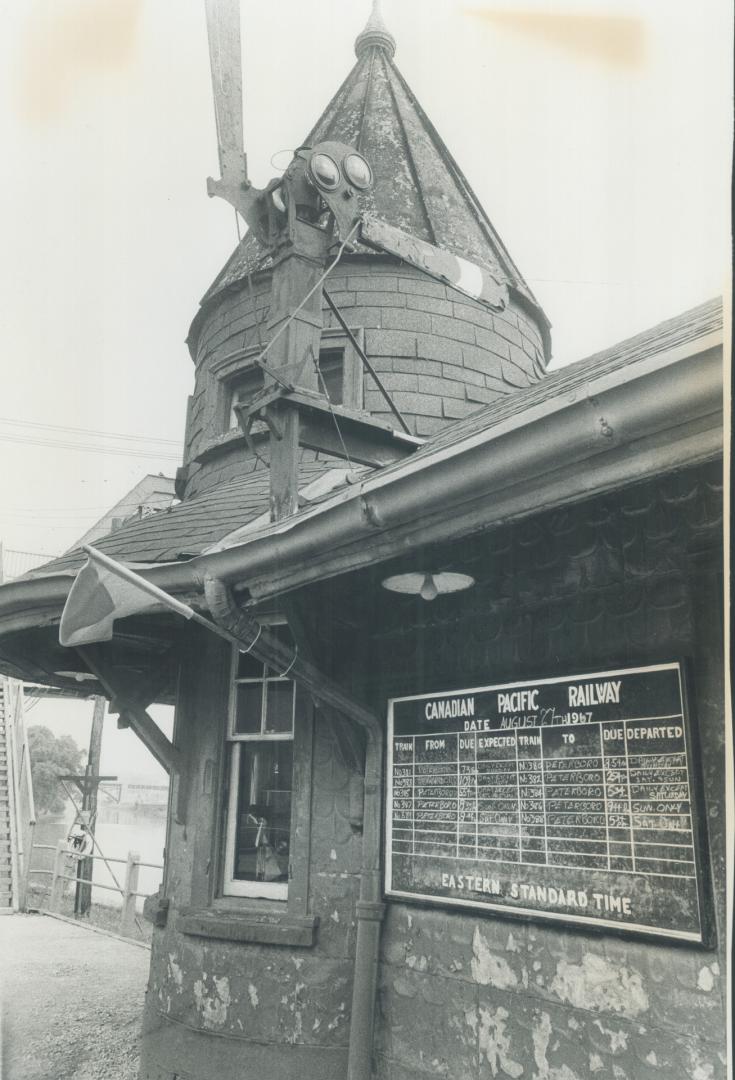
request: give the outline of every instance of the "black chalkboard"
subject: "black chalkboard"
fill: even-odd
[[[401,898],[557,920],[573,925],[607,927],[701,943],[705,937],[694,776],[681,664],[666,664],[393,699],[389,704],[388,730],[386,894]]]

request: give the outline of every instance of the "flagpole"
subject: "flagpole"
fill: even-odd
[[[150,595],[166,606],[188,619],[196,618],[196,614],[190,606],[180,601],[122,564],[117,562],[90,545],[83,545],[83,549],[92,560],[106,567],[109,571]]]
[[[210,620],[203,616],[192,610],[190,617],[191,621],[196,622],[222,638],[239,647],[240,651],[248,651],[253,646],[246,648],[242,640]],[[253,641],[253,645],[260,634],[260,624],[258,624],[259,629]]]
[[[249,644],[220,625],[198,613],[190,606],[172,596],[132,570],[90,545],[83,545],[83,549],[93,563],[97,563],[117,576],[160,602],[164,606],[189,620],[198,624],[237,647],[240,652],[246,653],[251,651],[261,637],[262,627],[256,620],[254,633]],[[296,648],[282,677],[292,670],[298,659],[298,648]]]

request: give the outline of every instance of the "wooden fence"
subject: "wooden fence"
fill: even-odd
[[[92,889],[101,889],[119,893],[122,899],[120,918],[120,933],[125,936],[133,936],[136,928],[143,930],[136,914],[136,901],[138,897],[144,898],[150,894],[138,891],[139,869],[143,867],[163,870],[163,865],[142,861],[138,852],[129,852],[126,859],[86,854],[81,856],[70,847],[66,840],[59,840],[57,845],[34,845],[34,850],[55,851],[53,870],[31,869],[31,873],[51,876],[51,884],[48,910],[53,913],[61,913],[65,881],[92,885]],[[80,858],[104,862],[114,883],[110,885],[84,878],[78,878],[76,872],[69,872],[70,862],[77,863]],[[110,864],[120,864],[126,866],[122,885]]]

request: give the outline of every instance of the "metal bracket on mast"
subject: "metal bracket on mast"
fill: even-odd
[[[240,19],[239,0],[205,0],[206,17],[221,179],[207,178],[207,191],[210,197],[219,196],[231,204],[261,240],[268,232],[267,216],[263,221],[263,191],[252,186],[247,176],[247,160],[243,145],[243,114]]]

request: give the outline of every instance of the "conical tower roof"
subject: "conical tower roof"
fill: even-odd
[[[488,267],[531,306],[546,330],[549,323],[464,176],[394,62],[396,46],[375,2],[370,18],[355,42],[356,64],[303,142],[306,146],[332,139],[355,147],[369,160],[374,172],[375,184],[365,201],[365,208],[391,225],[460,256]],[[246,236],[210,289],[204,301],[254,271],[267,267],[267,259],[254,238]]]

